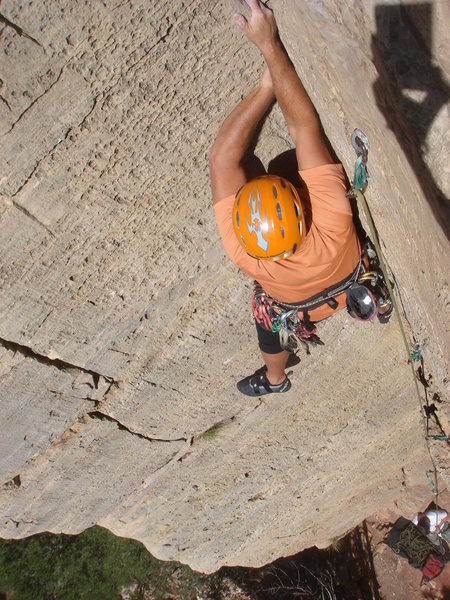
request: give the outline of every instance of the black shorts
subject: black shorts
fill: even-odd
[[[262,326],[255,320],[255,323],[257,331],[260,350],[268,354],[276,354],[282,352],[283,350],[280,343],[279,333],[275,333],[267,330]]]

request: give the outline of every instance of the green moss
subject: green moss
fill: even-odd
[[[217,435],[222,427],[223,426],[217,425],[212,427],[204,432],[200,436],[202,440],[209,441],[217,437]]]

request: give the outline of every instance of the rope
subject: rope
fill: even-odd
[[[437,467],[431,451],[431,447],[427,427],[427,420],[423,406],[424,401],[421,395],[413,361],[420,359],[420,354],[416,345],[414,347],[414,352],[411,354],[411,345],[406,334],[402,319],[400,310],[393,291],[381,249],[378,240],[374,223],[365,197],[361,190],[353,188],[350,192],[363,207],[364,213],[368,223],[373,243],[375,247],[380,265],[393,305],[400,327],[401,333],[411,368],[420,409],[424,431],[424,435],[427,449],[431,462],[434,479],[427,473],[435,498],[436,512],[438,509],[438,497],[439,495]]]

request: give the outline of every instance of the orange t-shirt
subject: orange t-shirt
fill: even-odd
[[[218,202],[214,206],[217,223],[225,251],[233,262],[245,273],[254,280],[258,281],[268,295],[281,302],[294,303],[302,301],[341,281],[353,272],[360,258],[361,249],[354,225],[350,203],[346,195],[345,177],[342,165],[328,164],[298,172],[303,183],[299,191],[300,197],[305,199],[305,187],[310,200],[312,216],[310,228],[299,249],[286,259],[275,261],[256,259],[247,254],[239,242],[234,231],[232,220],[232,213],[235,196],[230,196]],[[327,304],[309,312],[312,321],[319,321],[336,312]],[[345,307],[345,292],[336,298],[338,302],[338,310]]]

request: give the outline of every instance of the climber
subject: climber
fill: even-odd
[[[284,392],[290,389],[291,383],[285,369],[290,354],[278,332],[288,322],[300,340],[316,337],[314,324],[346,306],[345,286],[356,279],[360,265],[361,250],[346,192],[345,176],[342,165],[333,163],[316,111],[281,42],[272,9],[259,0],[245,0],[251,12],[249,17],[236,13],[233,18],[248,40],[258,47],[266,64],[259,86],[241,101],[223,123],[209,154],[209,161],[213,200],[217,223],[225,250],[232,261],[257,283],[252,301],[260,349],[265,365],[236,384],[240,392],[250,396]],[[285,178],[268,175],[249,181],[246,174],[250,146],[262,121],[274,102],[278,102],[295,146],[299,172],[302,184],[299,191]]]

